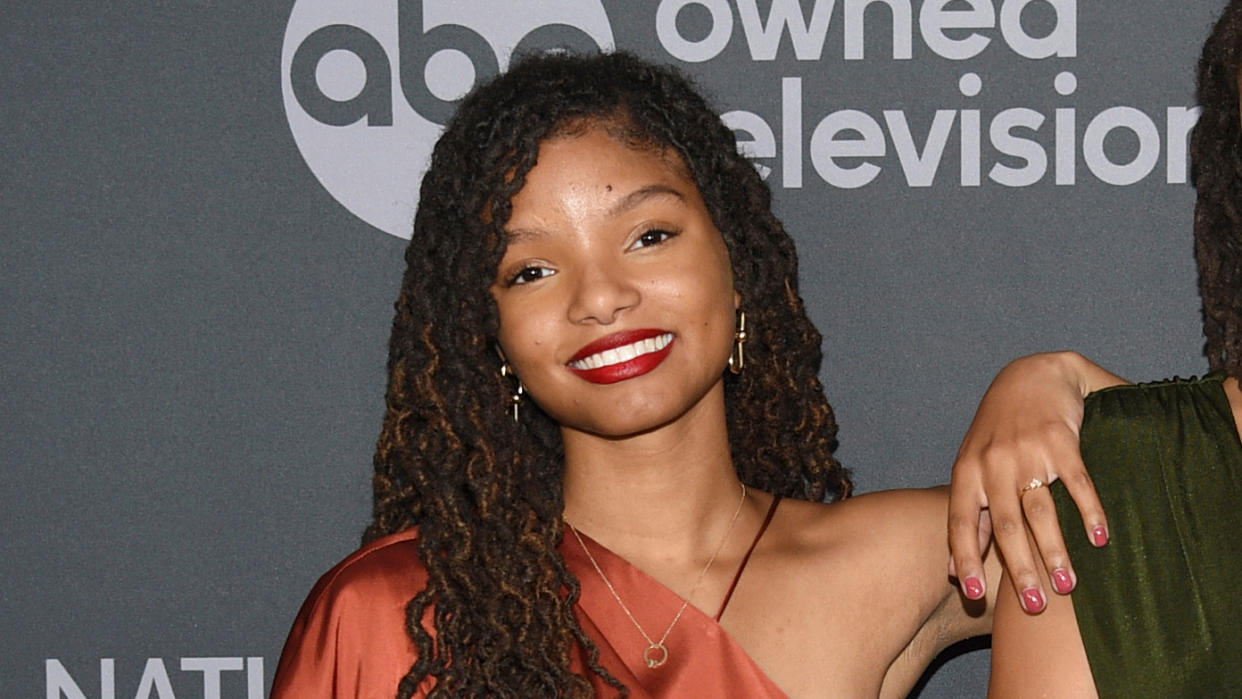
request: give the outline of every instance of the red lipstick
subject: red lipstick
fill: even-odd
[[[618,332],[593,341],[580,349],[566,364],[570,371],[592,383],[611,384],[648,373],[657,367],[669,355],[674,338],[673,333],[659,329],[637,329]]]

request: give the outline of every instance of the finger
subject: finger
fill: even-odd
[[[957,578],[964,594],[970,599],[981,599],[986,590],[986,580],[981,555],[981,547],[979,539],[979,528],[982,506],[976,479],[962,478],[955,479],[950,490],[948,533],[950,551],[949,574]]]
[[[992,540],[992,527],[990,513],[987,509],[983,509],[980,513],[978,532],[978,542],[981,553],[986,556]]]
[[[1053,589],[1060,594],[1068,594],[1076,585],[1076,577],[1071,566],[1059,525],[1054,500],[1048,487],[1040,486],[1026,491],[1021,497],[1022,506],[1026,521],[1038,549]]]
[[[1088,539],[1095,547],[1102,547],[1109,542],[1109,532],[1107,520],[1101,501],[1079,453],[1076,452],[1062,456],[1059,470],[1061,479],[1076,505],[1081,516]]]
[[[1031,614],[1041,613],[1046,606],[1046,598],[1034,560],[1021,507],[1016,492],[1013,497],[991,498],[990,507],[994,538],[999,549],[1010,580],[1023,608]]]
[[[981,556],[981,547],[977,533],[979,529],[979,521],[983,511],[973,506],[949,513],[949,534],[951,539],[956,541],[952,546],[952,553],[950,559],[950,575],[958,578],[963,594],[970,599],[982,599],[986,591],[986,578]]]

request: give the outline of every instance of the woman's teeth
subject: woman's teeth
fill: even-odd
[[[659,351],[665,348],[673,339],[673,333],[667,333],[600,352],[579,360],[568,362],[568,367],[579,370],[589,370],[626,362],[639,356]]]

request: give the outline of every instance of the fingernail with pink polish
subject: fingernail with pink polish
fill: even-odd
[[[1045,605],[1044,595],[1040,589],[1035,587],[1028,587],[1022,591],[1022,600],[1024,608],[1031,613],[1039,613],[1044,609]]]
[[[1059,594],[1068,594],[1074,587],[1074,582],[1068,570],[1064,568],[1056,568],[1052,574],[1052,579],[1054,587]]]
[[[976,576],[969,576],[963,581],[964,591],[967,598],[974,600],[984,597],[984,588],[982,583]]]
[[[1109,539],[1107,529],[1103,526],[1097,526],[1092,531],[1092,543],[1097,547],[1103,547],[1108,543]]]

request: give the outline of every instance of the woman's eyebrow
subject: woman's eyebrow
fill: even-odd
[[[614,218],[630,210],[651,199],[658,197],[673,197],[684,203],[686,199],[684,194],[676,188],[663,184],[651,184],[639,188],[628,194],[615,204],[606,214],[608,218]],[[547,232],[538,228],[516,228],[505,230],[505,236],[508,244],[531,242],[547,236]]]
[[[546,237],[546,231],[536,228],[519,228],[515,229],[506,229],[504,232],[507,244],[530,242]]]
[[[608,213],[608,217],[616,217],[652,198],[663,196],[672,196],[681,201],[685,202],[685,196],[675,188],[662,184],[650,184],[636,190],[627,195],[614,205]]]

